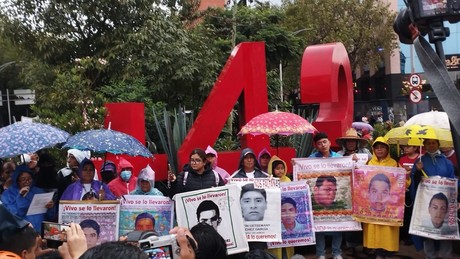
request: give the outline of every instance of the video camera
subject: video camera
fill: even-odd
[[[160,236],[162,237],[155,236],[151,236],[145,239],[138,241],[140,249],[144,251],[148,256],[149,258],[154,259],[166,258],[177,259],[179,258],[179,248],[178,244],[176,240],[176,235],[172,234],[173,235]]]
[[[434,37],[434,40],[443,40],[450,35],[448,28],[443,27],[443,21],[449,21],[451,24],[460,21],[460,0],[408,0],[406,1],[407,8],[400,11],[394,23],[393,28],[398,35],[401,42],[407,44],[412,44],[413,42],[409,26],[411,23],[417,25],[419,32],[423,35],[431,33],[430,37]]]

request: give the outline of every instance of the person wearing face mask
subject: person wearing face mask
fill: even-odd
[[[136,187],[137,178],[133,174],[133,167],[131,163],[124,158],[120,158],[118,164],[119,172],[119,177],[113,180],[108,184],[109,188],[116,197],[119,198],[124,195],[128,194],[133,191]]]
[[[102,182],[106,184],[108,184],[117,177],[116,167],[115,163],[109,160],[105,162],[104,161],[103,167],[102,165],[101,172]]]

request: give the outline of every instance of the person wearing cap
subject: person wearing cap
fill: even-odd
[[[41,221],[52,219],[54,215],[54,203],[51,199],[46,205],[47,211],[43,213],[31,215],[27,215],[28,210],[35,194],[45,193],[43,189],[36,187],[33,178],[33,174],[28,166],[23,164],[17,167],[12,177],[12,185],[2,194],[2,203],[11,213],[30,222],[36,230],[40,232],[41,228]]]
[[[325,250],[326,240],[325,242],[326,235],[332,236],[332,251],[334,259],[342,259],[341,253],[342,233],[337,231],[335,232],[316,232],[316,254],[319,259],[325,259]],[[313,143],[317,151],[311,154],[310,157],[320,158],[339,157],[343,156],[335,152],[330,149],[331,143],[326,133],[322,132],[318,132],[313,138]]]
[[[367,140],[363,138],[359,137],[358,133],[357,132],[354,128],[351,128],[346,131],[345,136],[341,137],[336,140],[336,144],[340,146],[343,149],[337,152],[337,153],[343,156],[351,156],[355,154],[367,154],[368,156],[368,160],[372,159],[372,155],[370,151],[366,148],[365,147],[367,144]]]
[[[375,249],[376,258],[387,258],[393,256],[393,254],[399,250],[399,227],[366,223],[362,223],[363,227],[363,246],[370,249]],[[372,159],[368,161],[368,165],[394,167],[398,167],[398,163],[394,159],[390,157],[390,147],[385,138],[383,137],[378,137],[372,145],[373,153]]]
[[[115,179],[111,181],[108,185],[112,193],[118,198],[131,192],[136,188],[137,177],[133,176],[133,167],[131,163],[127,160],[121,157],[118,164],[119,172],[119,176]]]
[[[455,174],[455,170],[452,162],[441,153],[439,140],[435,139],[424,139],[423,143],[425,151],[425,154],[418,158],[411,171],[411,177],[410,194],[412,199],[415,200],[418,185],[423,177],[439,176],[449,178],[456,178]],[[452,240],[438,240],[439,244],[439,251],[436,251],[435,240],[426,237],[423,242],[423,248],[427,258],[437,258],[436,255],[438,252],[438,257],[445,258],[451,258],[452,246]],[[420,240],[413,239],[416,248],[421,247]]]
[[[265,148],[264,148],[259,152],[258,156],[258,160],[261,170],[265,172],[268,172],[269,164],[270,158],[271,160],[271,155],[269,151]]]
[[[268,173],[265,172],[260,169],[260,165],[259,165],[254,152],[251,148],[246,148],[241,151],[239,164],[238,169],[232,174],[231,178],[265,178],[269,176]]]
[[[156,188],[154,187],[155,183],[155,173],[153,169],[148,165],[140,171],[137,181],[137,185],[135,190],[130,193],[130,194],[135,195],[149,195],[164,196],[163,193]]]
[[[78,180],[73,183],[67,187],[62,196],[60,200],[115,200],[116,198],[112,193],[106,184],[104,184],[98,180],[94,180],[95,168],[93,161],[85,158],[80,164],[78,172]]]
[[[227,182],[227,178],[231,177],[230,176],[230,174],[224,169],[218,166],[218,155],[216,151],[210,146],[208,146],[205,151],[206,155],[206,157],[212,168],[215,171],[220,175],[224,182],[225,185]]]
[[[89,159],[90,157],[89,152],[85,151],[81,151],[76,149],[69,149],[67,152],[67,166],[58,171],[57,176],[58,192],[57,201],[59,200],[66,189],[70,185],[78,180],[78,171],[80,163],[85,159]]]
[[[106,184],[110,183],[113,180],[117,177],[117,172],[115,163],[109,160],[105,162],[104,161],[103,167],[102,165],[101,172],[102,182]]]

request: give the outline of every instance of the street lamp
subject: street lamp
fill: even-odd
[[[284,102],[283,89],[283,78],[282,71],[283,73],[282,64],[282,59],[280,58],[279,68],[280,84],[280,98],[281,102]],[[302,32],[307,31],[313,30],[315,28],[311,28],[305,28],[297,30],[298,31],[291,32],[291,35],[294,36]]]

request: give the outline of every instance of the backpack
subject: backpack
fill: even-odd
[[[215,179],[216,187],[220,185],[219,184],[220,178],[218,173],[214,170],[211,171],[214,173]],[[183,182],[183,186],[187,185],[186,184],[189,172],[187,171],[185,171],[184,174]]]

